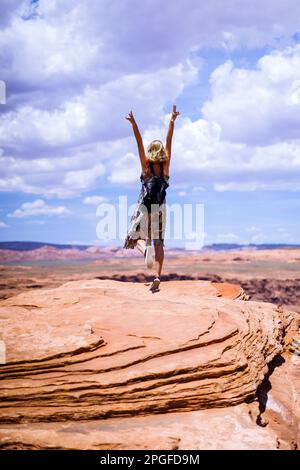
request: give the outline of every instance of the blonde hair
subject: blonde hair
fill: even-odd
[[[147,147],[146,156],[148,161],[153,162],[162,162],[167,160],[167,157],[165,149],[163,143],[159,140],[153,140]]]

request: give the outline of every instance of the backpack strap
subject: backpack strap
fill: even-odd
[[[154,176],[156,176],[154,171],[153,162],[149,161],[149,165],[150,173]],[[163,162],[160,162],[160,176],[163,177],[164,175],[164,167]]]
[[[153,166],[153,162],[149,161],[149,165],[150,173],[154,176],[155,175]]]

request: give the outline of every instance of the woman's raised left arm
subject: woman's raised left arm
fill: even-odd
[[[180,113],[176,110],[176,105],[173,105],[173,108],[166,139],[166,144],[165,146],[167,158],[167,170],[168,172],[171,158],[171,151],[172,141],[174,129],[174,124],[176,119]]]
[[[140,161],[141,163],[142,171],[145,171],[146,167],[146,163],[147,161],[145,152],[142,138],[139,130],[133,115],[132,111],[131,110],[126,119],[129,120],[132,125],[133,130],[137,143]]]

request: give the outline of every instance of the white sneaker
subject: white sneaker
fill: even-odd
[[[147,266],[147,268],[151,269],[153,266],[152,246],[150,245],[146,247],[145,258],[145,262]]]
[[[153,280],[150,290],[152,290],[154,292],[159,290],[160,280],[161,279],[157,277]]]

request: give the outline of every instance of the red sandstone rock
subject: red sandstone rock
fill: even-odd
[[[296,330],[294,315],[270,303],[246,302],[243,290],[238,286],[200,281],[173,281],[162,283],[160,292],[152,294],[147,286],[137,283],[125,283],[109,280],[70,281],[56,289],[32,290],[0,302],[1,323],[7,352],[6,363],[1,366],[1,389],[0,436],[3,448],[147,448],[211,449],[244,448],[277,448],[280,438],[285,447],[297,445],[297,425],[298,415],[294,412],[295,404],[285,405],[296,423],[292,430],[280,437],[276,426],[258,427],[256,421],[259,411],[256,395],[260,386],[262,394],[269,363],[280,354],[286,354],[286,361],[291,369],[290,374],[296,373],[287,350]],[[253,401],[252,406],[244,404]]]

